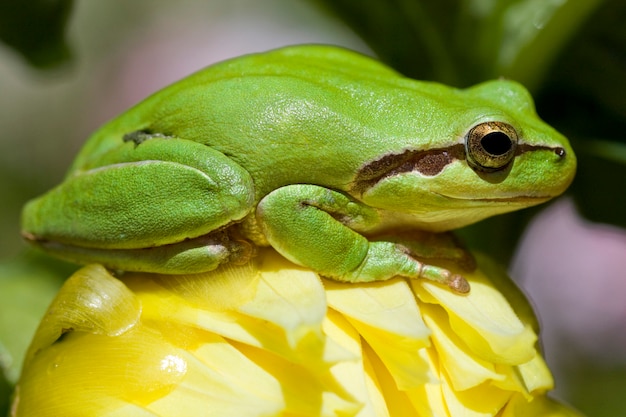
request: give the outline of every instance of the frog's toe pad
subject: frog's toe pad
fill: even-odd
[[[465,294],[469,293],[471,288],[469,283],[463,276],[454,274],[447,280],[446,285],[454,291],[461,294]]]

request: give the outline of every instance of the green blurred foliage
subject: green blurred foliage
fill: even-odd
[[[603,0],[575,0],[571,1],[551,0],[444,0],[440,1],[418,0],[317,0],[324,6],[347,22],[357,33],[361,35],[382,60],[412,78],[433,80],[460,87],[468,86],[484,80],[502,76],[517,80],[532,90],[539,84],[560,50],[592,12],[601,4]]]
[[[11,47],[20,54],[33,66],[43,68],[54,67],[67,61],[71,57],[65,38],[66,23],[73,4],[73,0],[0,0],[0,40]]]
[[[0,376],[0,416],[7,409],[12,388],[19,376],[23,359],[32,337],[47,307],[54,297],[64,281],[78,267],[58,261],[37,253],[28,252],[17,258],[0,264],[0,301],[2,309],[0,313]]]
[[[526,85],[536,98],[539,115],[571,139],[579,161],[578,176],[569,191],[583,214],[592,220],[626,227],[626,95],[626,0],[309,0],[352,28],[381,59],[408,76],[464,87],[488,79],[502,77],[514,79]],[[8,403],[8,394],[17,376],[21,354],[40,317],[63,277],[67,277],[71,268],[28,256],[0,266],[0,301],[4,315],[0,323],[0,415]],[[72,0],[42,1],[0,0],[0,40],[14,49],[32,65],[39,68],[50,67],[68,60],[69,54],[65,38],[66,22],[72,7]],[[603,369],[590,364],[581,364],[578,371],[580,377],[570,389],[577,406],[592,416],[613,416],[620,405],[602,399],[613,398],[620,400],[626,378],[626,369]],[[470,247],[487,253],[503,262],[509,259],[525,226],[537,210],[526,210],[519,213],[496,217],[460,231]],[[23,200],[25,191],[34,187],[17,177],[5,197]]]

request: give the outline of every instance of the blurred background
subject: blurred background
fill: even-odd
[[[460,232],[470,247],[485,251],[506,266],[533,303],[542,324],[542,345],[557,383],[554,395],[593,417],[626,415],[626,224],[626,28],[626,8],[620,0],[412,1],[198,0],[136,0],[132,2],[4,1],[0,1],[0,106],[0,357],[0,415],[7,406],[9,392],[19,374],[21,355],[52,296],[73,267],[39,258],[28,252],[19,235],[19,212],[24,202],[58,184],[82,143],[98,126],[155,91],[214,62],[234,56],[297,43],[328,43],[346,47],[379,57],[409,76],[439,81],[461,87],[502,75],[523,82],[536,95],[539,114],[571,138],[580,161],[579,174],[569,194],[544,207],[488,221]],[[45,46],[14,41],[15,33],[41,31]]]

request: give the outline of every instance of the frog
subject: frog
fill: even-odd
[[[22,234],[26,240],[46,252],[76,263],[99,263],[113,270],[175,275],[205,273],[223,265],[249,262],[260,249],[270,247],[292,262],[315,271],[322,277],[349,283],[379,282],[395,277],[430,280],[460,294],[469,293],[470,285],[459,270],[473,268],[469,252],[448,235],[454,230],[490,217],[543,203],[565,191],[575,175],[576,159],[568,140],[538,117],[531,94],[518,82],[499,78],[463,88],[408,78],[370,56],[332,45],[296,45],[229,59],[210,66],[155,93],[100,128],[86,141],[61,184],[25,205],[22,215]],[[452,266],[440,266],[439,258]]]

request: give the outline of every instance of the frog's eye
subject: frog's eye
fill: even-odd
[[[517,132],[511,125],[501,122],[492,121],[479,124],[473,127],[468,133],[465,139],[465,145],[467,160],[469,164],[474,170],[486,172],[492,172],[506,168],[513,159],[515,155],[517,146],[518,138]]]

